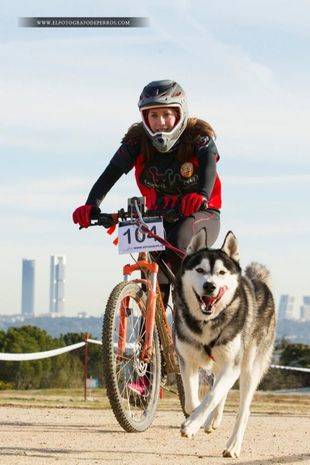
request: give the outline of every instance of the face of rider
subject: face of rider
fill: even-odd
[[[153,133],[162,132],[167,132],[171,131],[174,127],[177,121],[178,113],[176,109],[172,107],[161,107],[157,108],[151,109],[148,112],[148,123],[150,128]]]

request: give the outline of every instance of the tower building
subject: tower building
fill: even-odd
[[[303,304],[301,307],[301,319],[307,321],[309,321],[310,319],[310,296],[303,296]]]
[[[65,256],[61,255],[54,255],[50,257],[50,293],[49,312],[62,314],[64,310],[64,306],[65,298],[64,300],[65,280]]]
[[[294,297],[287,294],[285,295],[281,295],[280,298],[278,310],[278,318],[281,319],[293,319],[296,317],[294,313]]]
[[[35,260],[23,259],[22,262],[22,292],[21,307],[21,311],[22,315],[27,315],[29,316],[34,314],[34,295],[35,273]]]

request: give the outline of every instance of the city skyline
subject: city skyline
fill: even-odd
[[[65,315],[65,310],[64,306],[65,300],[64,296],[65,292],[65,271],[66,259],[64,254],[55,254],[50,256],[49,300],[48,313],[53,314]],[[302,296],[300,304],[294,295],[285,294],[281,294],[276,304],[278,319],[284,319],[303,320],[305,321],[310,320],[310,296],[306,295]],[[34,304],[35,272],[35,260],[31,259],[22,259],[22,297],[21,314],[25,316],[34,315],[47,315],[47,312],[40,313],[35,311]],[[82,312],[77,311],[75,314],[77,315]]]
[[[35,307],[35,260],[22,258],[22,269],[21,292],[21,307],[20,314],[23,316],[31,316],[51,314],[64,314],[65,306],[65,275],[66,257],[62,254],[55,254],[50,256],[49,279],[49,298],[46,311],[38,312]]]
[[[122,278],[122,267],[130,258],[119,256],[109,236],[100,227],[80,231],[70,218],[74,209],[85,202],[90,189],[117,149],[124,134],[132,123],[140,120],[137,103],[143,85],[155,79],[173,78],[179,82],[187,93],[190,114],[206,120],[215,128],[220,158],[218,168],[223,188],[223,203],[220,234],[215,246],[220,247],[228,230],[232,230],[239,241],[242,268],[252,261],[262,262],[271,272],[276,303],[281,294],[295,295],[297,300],[309,293],[309,246],[310,218],[305,213],[308,209],[310,170],[308,122],[310,118],[309,91],[309,27],[310,3],[302,0],[296,6],[287,0],[268,2],[264,0],[223,2],[185,1],[105,2],[104,6],[97,0],[88,5],[80,0],[73,3],[28,1],[5,3],[0,20],[0,49],[5,61],[0,79],[2,93],[0,106],[2,167],[0,174],[0,217],[4,224],[0,246],[2,260],[6,265],[0,269],[0,280],[5,289],[0,304],[0,314],[20,312],[20,262],[22,257],[34,257],[36,261],[36,309],[45,309],[49,288],[49,255],[51,250],[63,250],[67,258],[66,313],[89,311],[97,315],[102,314],[110,291]],[[150,18],[150,26],[145,28],[85,28],[35,29],[17,27],[17,18],[21,16],[54,16],[56,9],[59,16],[141,16]],[[103,211],[115,211],[127,205],[127,198],[137,194],[133,171],[117,183],[102,204]]]
[[[282,294],[280,296],[277,308],[278,310],[278,319],[297,320],[307,321],[310,320],[310,296],[302,296],[302,299],[299,303],[295,298],[295,296],[287,294]]]
[[[65,283],[65,270],[66,260],[65,255],[55,254],[50,256],[49,300],[48,313],[54,314],[65,315],[64,303]],[[276,304],[278,319],[297,320],[301,320],[306,321],[310,320],[310,295],[303,295],[300,302],[293,295],[285,294],[281,294]],[[40,313],[35,310],[34,303],[35,275],[35,260],[22,258],[22,294],[21,315],[25,316],[46,315],[48,314],[44,311]],[[77,310],[74,315],[82,313]]]

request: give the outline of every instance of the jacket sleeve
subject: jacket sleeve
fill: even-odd
[[[196,152],[199,163],[198,174],[199,178],[199,182],[198,187],[200,193],[208,200],[210,196],[213,189],[217,174],[216,168],[216,164],[219,159],[219,155],[215,144],[213,139],[209,139],[197,147]]]
[[[122,144],[113,157],[108,165],[93,186],[86,201],[86,205],[91,205],[99,207],[106,195],[125,172],[127,174],[133,167],[135,163],[135,160],[139,153],[139,147],[135,146],[130,146],[126,144]]]

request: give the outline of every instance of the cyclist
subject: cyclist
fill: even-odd
[[[86,229],[90,224],[91,216],[99,211],[99,207],[106,195],[122,175],[135,167],[135,178],[142,195],[146,198],[147,209],[156,210],[178,208],[180,212],[180,219],[173,223],[164,222],[167,240],[180,249],[185,250],[193,235],[205,226],[207,230],[208,246],[212,245],[218,236],[220,227],[221,185],[216,166],[219,156],[214,140],[215,134],[211,126],[206,122],[197,118],[189,118],[186,96],[181,86],[173,80],[161,80],[152,82],[145,86],[140,96],[138,104],[142,121],[131,126],[124,137],[120,146],[104,171],[91,189],[85,205],[78,207],[73,214],[73,221]],[[169,300],[170,285],[161,273],[159,280],[165,306]],[[178,269],[180,258],[167,250],[165,254],[174,272]]]

